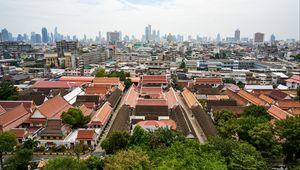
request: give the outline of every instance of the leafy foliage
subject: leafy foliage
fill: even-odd
[[[104,161],[98,157],[94,155],[92,155],[88,157],[84,162],[84,163],[88,169],[89,168],[91,170],[102,170],[104,166]]]
[[[243,115],[250,116],[260,117],[264,118],[268,120],[270,120],[270,117],[266,110],[263,106],[249,105],[251,106],[248,106],[244,109],[243,114]]]
[[[107,157],[105,161],[106,161],[105,165],[105,169],[110,170],[116,170],[114,169],[120,170],[124,170],[141,169],[145,170],[150,169],[150,161],[148,156],[146,152],[145,152],[140,149],[131,149],[127,150],[124,150],[116,153],[116,155]]]
[[[0,100],[17,100],[18,98],[18,92],[16,87],[14,87],[14,85],[9,81],[3,81],[0,85]]]
[[[30,149],[25,148],[18,150],[13,156],[9,157],[9,158],[5,163],[5,169],[10,170],[16,170],[14,169],[21,170],[27,170],[28,168],[29,161],[31,161],[33,156],[33,151]]]
[[[9,152],[13,151],[14,146],[17,144],[17,141],[15,133],[11,132],[4,132],[0,133],[0,160],[1,168],[3,168],[3,161],[2,163],[3,157],[3,152]]]
[[[87,123],[90,121],[90,117],[88,116],[84,116],[81,110],[76,108],[70,108],[67,112],[63,112],[61,116],[63,122],[68,124],[72,126],[72,128],[75,128],[82,127]]]
[[[299,158],[300,156],[300,137],[299,139],[300,133],[300,116],[295,116],[297,117],[288,117],[287,119],[280,121],[276,122],[276,130],[281,139],[283,139],[284,143],[283,144],[283,152],[288,155],[288,159],[292,159],[292,158],[295,153],[295,158]]]
[[[124,132],[116,131],[118,132],[114,132],[102,142],[101,147],[106,150],[107,153],[115,153],[120,150],[123,149],[127,148],[129,145],[130,136],[128,132],[122,131]]]
[[[80,160],[70,157],[59,157],[49,160],[43,169],[44,170],[88,170],[88,169],[85,163],[80,161]]]

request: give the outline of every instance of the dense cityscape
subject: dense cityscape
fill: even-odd
[[[174,33],[170,30],[161,29],[157,23],[144,24],[144,28],[140,27],[140,33],[124,31],[120,28],[105,31],[99,30],[93,37],[91,32],[76,34],[61,33],[64,28],[40,26],[40,30],[33,30],[29,33],[16,32],[4,23],[0,24],[0,169],[7,170],[126,170],[145,169],[182,170],[186,169],[213,170],[300,170],[300,22],[298,21],[299,32],[297,37],[282,36],[282,33],[252,30],[252,37],[241,28],[234,29],[228,35],[221,30],[210,36],[200,32],[196,34]],[[89,5],[97,5],[93,1],[89,1]]]

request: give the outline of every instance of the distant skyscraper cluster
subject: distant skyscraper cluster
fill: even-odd
[[[150,23],[149,25],[145,27],[145,33],[143,37],[143,39],[147,42],[153,41],[158,42],[160,38],[160,32],[159,30],[155,31],[157,30],[152,30]]]
[[[71,36],[69,35],[64,35],[59,32],[57,27],[54,28],[53,32],[49,31],[46,27],[42,27],[41,31],[40,33],[36,32],[31,32],[29,36],[26,33],[22,34],[18,34],[15,38],[11,32],[10,32],[5,28],[0,31],[0,42],[5,41],[22,41],[30,43],[52,43],[63,40],[70,41],[79,41],[76,35]],[[198,36],[194,37],[190,35],[187,36],[187,41],[194,42],[216,42],[221,43],[219,42],[236,43],[264,43],[265,39],[263,33],[258,32],[254,34],[254,37],[241,37],[241,32],[238,28],[234,32],[233,36],[225,37],[222,38],[219,32],[216,37]],[[132,40],[140,41],[133,36],[134,35],[130,36],[126,35],[123,37],[121,31],[106,32],[106,37],[101,34],[101,31],[99,31],[95,38],[88,38],[85,33],[84,36],[80,41],[90,43],[105,43],[115,45],[119,42],[128,42]],[[168,33],[169,34],[160,35],[160,30],[154,30],[150,24],[145,27],[145,32],[140,40],[144,42],[159,42],[163,41],[174,42],[184,42],[184,36],[180,34],[176,34]],[[274,33],[273,33],[268,41],[272,43],[276,41]]]

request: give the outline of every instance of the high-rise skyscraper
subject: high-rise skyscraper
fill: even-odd
[[[54,41],[58,41],[58,34],[57,27],[55,27],[54,32]]]
[[[42,39],[41,34],[37,34],[35,35],[36,37],[36,43],[42,43]]]
[[[121,38],[121,32],[115,31],[113,32],[107,32],[107,42],[110,44],[116,44],[116,42],[121,41],[120,36]]]
[[[147,42],[151,41],[152,38],[151,33],[152,33],[151,30],[151,25],[150,24],[146,27],[145,28],[145,39]]]
[[[31,43],[36,43],[36,36],[35,32],[31,32],[31,35],[30,39]]]
[[[238,42],[239,40],[240,42],[240,31],[238,28],[236,31],[235,29],[234,37],[234,41]]]
[[[46,28],[44,26],[41,31],[42,33],[42,42],[44,43],[48,43],[49,41],[48,33]]]
[[[256,34],[255,32],[254,39],[254,43],[263,43],[264,41],[264,33],[257,32]]]
[[[9,41],[9,33],[7,29],[5,27],[4,30],[3,28],[1,32],[2,34],[2,41]]]
[[[272,34],[270,38],[270,42],[273,43],[271,42],[275,42],[276,39],[274,34]]]
[[[221,37],[219,32],[217,35],[217,42],[221,42]]]

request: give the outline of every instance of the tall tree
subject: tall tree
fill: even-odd
[[[85,161],[84,159],[84,164],[91,170],[102,170],[104,167],[104,163],[103,159],[100,158],[94,155],[89,156]]]
[[[117,131],[115,132],[114,132],[110,135],[101,143],[101,147],[106,150],[106,152],[110,154],[119,151],[119,150],[127,148],[129,145],[130,137],[129,133],[124,131],[120,132],[121,131]]]
[[[76,108],[70,108],[67,112],[63,112],[61,116],[63,122],[68,124],[72,126],[72,128],[75,128],[82,127],[90,121],[90,117],[88,116],[84,116],[81,110]]]
[[[51,159],[48,161],[43,169],[44,170],[88,170],[88,169],[84,163],[77,159],[70,157],[57,157],[53,159]]]
[[[288,117],[287,119],[279,121],[276,122],[276,131],[280,137],[283,141],[283,151],[286,155],[287,153],[287,158],[290,160],[295,160],[296,158],[300,158],[300,116],[295,116],[297,117]]]
[[[116,170],[114,169],[122,170],[126,170],[141,169],[145,170],[150,169],[150,163],[149,158],[146,152],[145,152],[140,149],[129,149],[128,151],[124,150],[116,153],[116,155],[110,156],[105,159],[105,169],[110,170]]]
[[[27,170],[28,168],[29,163],[32,159],[33,155],[33,151],[31,149],[23,148],[21,149],[16,151],[16,153],[12,156],[6,160],[5,165],[5,169],[12,170],[16,170],[14,169],[21,170]]]
[[[249,116],[262,117],[267,119],[270,120],[270,117],[265,108],[266,107],[261,106],[251,105],[249,106],[248,106],[244,109],[243,114],[244,115]]]
[[[0,161],[1,169],[3,169],[3,152],[9,152],[13,151],[14,146],[17,144],[17,141],[15,133],[11,132],[2,132],[4,133],[0,133]]]
[[[3,81],[0,85],[0,100],[17,100],[18,98],[18,92],[16,87],[14,87],[14,85],[9,81]]]
[[[266,157],[267,158],[273,158],[281,155],[281,145],[278,144],[276,139],[275,136],[275,131],[272,124],[269,122],[265,122],[267,123],[262,123],[258,125],[251,130],[249,131],[250,139],[249,143],[253,145],[257,150],[261,152],[262,156]]]
[[[23,147],[28,149],[32,149],[32,150],[37,148],[40,142],[36,139],[38,138],[30,138],[26,139],[23,143]]]

